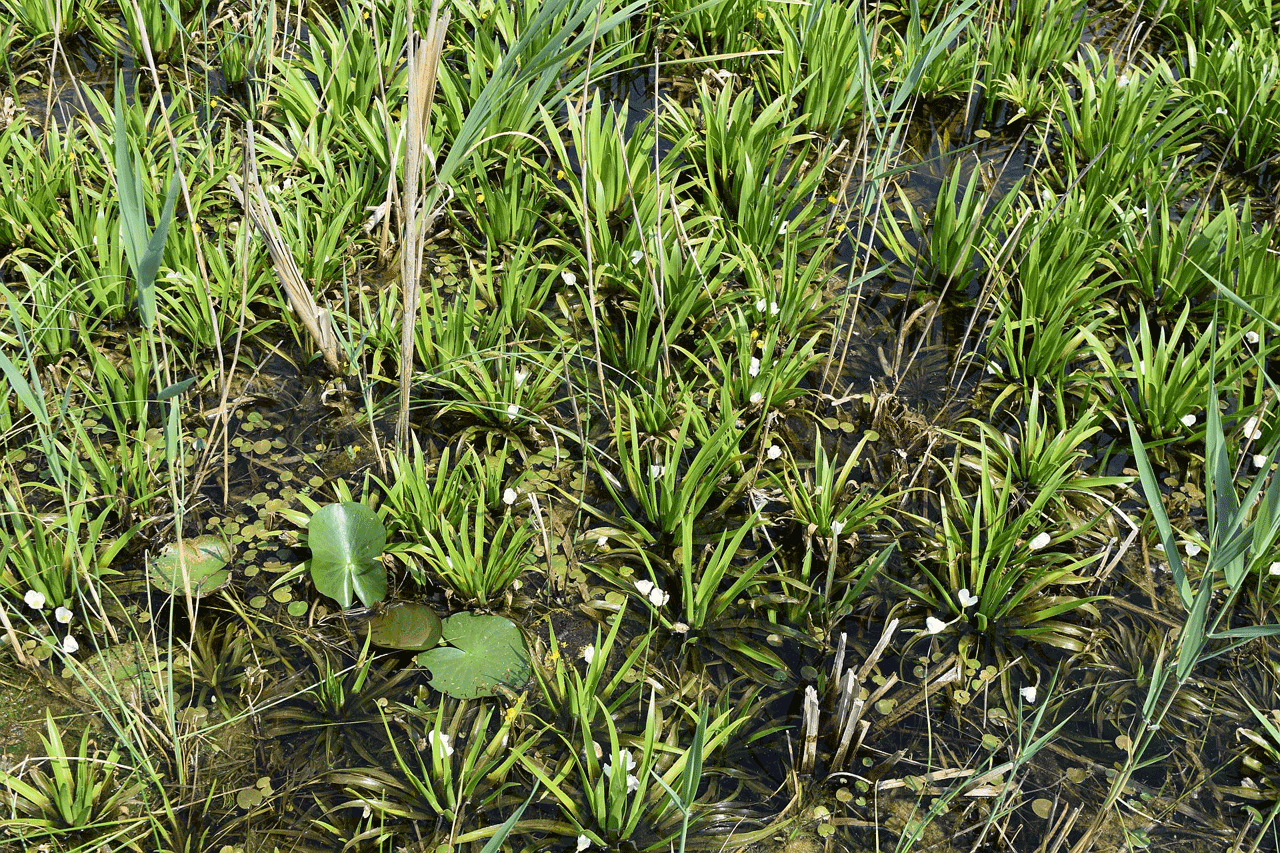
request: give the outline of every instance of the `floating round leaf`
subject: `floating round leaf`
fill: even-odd
[[[418,651],[430,649],[437,645],[442,635],[442,622],[433,609],[424,603],[400,602],[389,605],[379,612],[371,614],[363,625],[364,630],[370,637],[372,643],[377,646],[410,651]]]
[[[187,590],[193,598],[199,598],[223,588],[231,579],[231,570],[227,567],[232,555],[231,547],[223,537],[216,535],[206,535],[167,544],[150,564],[149,575],[151,584],[157,589],[167,594],[182,594]],[[184,590],[184,562],[187,584]]]
[[[351,607],[354,593],[368,607],[385,598],[387,583],[386,571],[380,560],[386,541],[385,529],[380,519],[374,511],[356,501],[324,505],[311,518],[308,525],[308,542],[312,550],[311,575],[318,591],[335,600],[344,608]]]
[[[528,680],[530,670],[529,657],[519,630],[510,620],[497,616],[460,613],[443,620],[443,636],[451,647],[438,647],[422,652],[414,660],[431,670],[431,686],[456,698],[469,699],[492,695],[497,684],[519,686]]]

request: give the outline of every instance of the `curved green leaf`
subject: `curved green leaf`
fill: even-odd
[[[344,608],[351,607],[354,593],[368,607],[385,598],[387,587],[386,571],[380,560],[386,541],[385,529],[377,514],[364,505],[354,502],[343,502],[322,507],[311,518],[308,525],[308,540],[312,553],[310,565],[312,579],[318,591],[335,600]]]
[[[513,622],[500,616],[457,613],[443,621],[443,634],[450,647],[437,647],[421,653],[414,660],[431,671],[430,683],[433,687],[456,698],[469,699],[492,695],[497,684],[519,686],[528,680],[530,672],[529,657],[519,630]]]

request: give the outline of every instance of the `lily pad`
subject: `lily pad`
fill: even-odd
[[[431,670],[430,684],[435,688],[456,698],[469,699],[493,695],[497,684],[519,687],[528,680],[530,672],[529,657],[519,630],[513,622],[500,616],[458,613],[443,620],[443,637],[451,646],[431,648],[415,657],[416,663]]]
[[[410,602],[398,602],[370,615],[364,623],[363,628],[375,646],[410,651],[428,650],[437,645],[442,635],[442,622],[433,609],[425,604]]]
[[[344,608],[351,607],[354,594],[368,607],[385,598],[387,585],[386,571],[380,560],[386,541],[385,529],[381,520],[373,510],[357,502],[344,502],[324,506],[315,512],[308,523],[308,543],[312,551],[310,566],[311,576],[318,591],[335,600]]]
[[[151,585],[165,594],[183,594],[187,592],[194,598],[199,598],[217,591],[226,586],[231,578],[231,571],[228,565],[232,556],[232,547],[222,536],[210,534],[167,544],[151,562],[149,574]],[[188,586],[184,589],[183,565],[184,561]]]

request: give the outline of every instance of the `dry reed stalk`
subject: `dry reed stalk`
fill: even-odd
[[[421,273],[424,242],[439,212],[435,204],[439,191],[424,194],[429,203],[424,205],[422,188],[425,166],[433,161],[427,154],[428,124],[437,81],[439,63],[449,19],[449,11],[440,16],[440,0],[433,0],[425,38],[418,40],[413,23],[413,4],[408,6],[408,61],[409,67],[404,180],[401,217],[404,229],[400,258],[401,286],[403,295],[399,382],[400,401],[396,435],[398,448],[405,449],[408,441],[410,385],[415,353],[414,331],[416,326],[421,290]]]
[[[269,252],[273,266],[289,300],[290,306],[301,321],[321,354],[329,371],[335,375],[344,372],[337,337],[329,311],[318,306],[297,265],[282,237],[259,179],[255,153],[253,124],[251,120],[246,129],[247,145],[244,189],[233,174],[228,175],[228,183],[261,236]]]

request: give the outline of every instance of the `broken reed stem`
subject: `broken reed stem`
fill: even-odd
[[[328,370],[337,376],[344,373],[337,338],[330,313],[318,306],[279,230],[258,176],[253,125],[251,120],[247,126],[246,135],[245,188],[241,186],[234,174],[228,174],[228,183],[261,236],[271,258],[273,267],[287,295],[290,305],[323,357]]]
[[[431,104],[434,98],[439,63],[450,12],[440,16],[440,0],[433,0],[425,39],[418,39],[413,25],[413,4],[408,5],[408,103],[406,113],[406,133],[403,205],[401,218],[404,228],[400,259],[401,285],[403,295],[399,382],[400,399],[396,435],[397,448],[405,450],[408,440],[410,388],[415,352],[414,332],[416,327],[420,300],[423,245],[437,215],[435,203],[439,190],[425,194],[430,203],[424,205],[421,199],[424,167],[432,160],[425,155]]]

